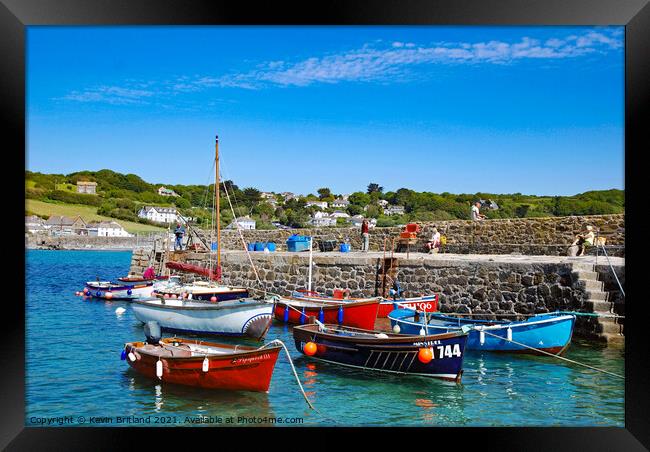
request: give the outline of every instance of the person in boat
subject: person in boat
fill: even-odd
[[[438,253],[441,245],[441,236],[439,232],[436,227],[433,227],[432,231],[432,235],[431,240],[426,243],[426,247],[429,253]]]
[[[361,226],[362,246],[361,252],[362,251],[366,252],[369,251],[369,223],[367,219],[363,219]]]
[[[182,250],[183,248],[183,242],[182,244],[183,237],[185,233],[185,230],[180,223],[177,223],[177,224],[176,228],[174,232],[176,239],[174,246],[174,250],[178,250],[176,249]]]
[[[593,226],[587,224],[586,231],[582,233],[577,235],[576,238],[569,249],[569,255],[576,256],[583,256],[588,247],[593,246],[595,235]]]
[[[481,214],[480,213],[481,202],[477,200],[471,208],[471,219],[475,221],[481,221],[485,219],[486,217],[485,215]]]

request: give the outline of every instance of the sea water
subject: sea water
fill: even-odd
[[[307,396],[318,411],[311,410],[304,401],[285,354],[280,353],[268,393],[209,390],[173,385],[141,376],[120,359],[124,342],[144,340],[142,325],[135,317],[129,303],[124,301],[86,300],[73,294],[83,288],[86,280],[113,279],[128,274],[131,252],[97,251],[49,251],[31,250],[26,252],[26,426],[169,426],[269,426],[581,426],[624,426],[624,380],[549,357],[474,352],[466,351],[462,384],[417,377],[391,375],[343,367],[310,359],[295,350],[290,327],[274,322],[265,340],[281,339],[287,346]],[[624,349],[574,339],[564,357],[620,375],[624,375]],[[206,340],[236,343],[233,339],[204,337]],[[123,314],[115,314],[118,307],[126,309]]]

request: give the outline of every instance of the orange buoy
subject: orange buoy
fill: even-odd
[[[311,356],[312,356],[316,353],[317,349],[317,348],[316,344],[312,342],[309,342],[304,345],[303,349],[306,355]]]
[[[83,290],[83,293],[86,294],[87,294],[89,290],[86,286]]]
[[[211,302],[215,302],[217,301],[217,297],[216,296],[212,296],[210,299]]]
[[[164,298],[170,298],[170,295],[167,293],[165,293],[164,296]]]
[[[106,292],[105,294],[105,298],[110,299],[114,296],[113,295],[111,292]]]
[[[425,364],[429,363],[433,358],[433,353],[431,348],[420,348],[418,353],[418,357],[419,361]]]

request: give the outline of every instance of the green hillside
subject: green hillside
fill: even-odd
[[[510,194],[477,193],[465,194],[418,192],[405,188],[386,193],[377,183],[370,183],[366,189],[349,195],[349,206],[345,209],[350,216],[359,214],[376,219],[379,226],[390,226],[412,221],[430,221],[469,218],[471,204],[479,199],[495,201],[499,208],[495,210],[481,209],[490,218],[513,218],[624,213],[624,191],[616,189],[585,192],[571,196],[537,196],[518,193]],[[48,174],[26,171],[26,197],[30,200],[38,201],[44,215],[58,208],[44,205],[75,205],[74,210],[86,206],[94,215],[133,223],[130,228],[157,226],[138,217],[137,213],[143,205],[176,206],[183,215],[194,217],[197,224],[206,227],[209,223],[214,190],[212,186],[164,184],[166,188],[173,190],[178,196],[159,196],[157,190],[163,185],[148,183],[135,174],[123,174],[104,169],[99,171],[85,171],[68,174]],[[275,206],[262,199],[261,192],[254,187],[240,188],[231,181],[225,181],[234,203],[236,216],[248,215],[257,220],[257,229],[273,228],[270,223],[276,221],[289,226],[302,227],[319,207],[304,205],[309,200],[320,200],[330,202],[341,196],[324,187],[311,194],[286,201],[277,194]],[[77,181],[93,181],[97,183],[97,195],[79,194],[74,191]],[[403,206],[405,211],[403,215],[384,215],[381,202]],[[222,224],[229,224],[233,218],[229,205],[224,198],[220,213]],[[346,225],[345,221],[339,221],[339,226]]]

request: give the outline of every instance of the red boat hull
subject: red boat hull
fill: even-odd
[[[399,301],[401,305],[407,306],[411,308],[419,310],[419,311],[434,312],[438,311],[438,297],[436,296],[435,300],[428,300],[407,302]],[[380,304],[379,308],[378,317],[381,318],[386,318],[390,312],[394,310],[393,300],[383,300]],[[399,306],[398,309],[406,309],[402,306]]]
[[[210,357],[209,369],[206,373],[202,371],[203,357],[182,359],[160,358],[164,370],[160,379],[156,376],[156,365],[159,357],[137,352],[132,345],[126,345],[126,354],[133,351],[136,357],[136,361],[127,360],[130,366],[144,376],[168,383],[212,389],[255,391],[268,391],[273,371],[279,352],[280,348],[262,350],[240,356]]]
[[[288,324],[298,324],[307,323],[310,316],[315,317],[318,321],[321,308],[323,313],[323,323],[336,324],[340,324],[365,329],[374,329],[374,325],[376,320],[379,307],[379,299],[371,301],[342,303],[341,305],[323,304],[300,301],[300,298],[286,299],[276,302],[274,309],[274,315],[276,319],[284,322],[285,316],[285,310],[288,309]],[[343,317],[342,322],[339,322],[339,306],[341,306],[343,313]],[[294,307],[296,309],[287,308],[287,303]],[[303,308],[304,306],[304,317],[301,322]]]

